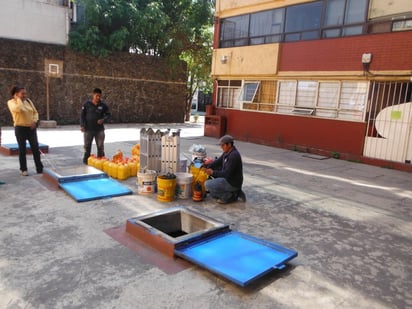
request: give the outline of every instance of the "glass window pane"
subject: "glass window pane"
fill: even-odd
[[[247,38],[248,36],[249,20],[249,15],[240,15],[242,16],[238,16],[229,18],[223,20],[221,26],[221,40],[229,40],[239,38]]]
[[[223,41],[220,46],[221,48],[225,48],[232,47],[234,46],[234,42],[232,40],[230,41]]]
[[[244,87],[243,85],[242,91],[240,96],[242,101],[247,102],[253,102],[256,93],[259,85],[259,82],[245,82]]]
[[[367,82],[343,82],[341,88],[341,93],[340,97],[339,106],[340,110],[349,110],[362,111],[364,110],[367,96],[368,84]]]
[[[273,10],[267,11],[251,14],[250,36],[260,36],[265,35],[278,34],[282,33],[283,29],[283,9]]]
[[[266,36],[265,39],[265,43],[276,43],[281,41],[281,35],[273,35],[271,36]]]
[[[345,24],[360,23],[361,23],[365,22],[367,6],[368,0],[347,0],[346,14],[345,19]]]
[[[233,87],[239,87],[239,89],[242,85],[242,80],[230,80],[229,83],[230,81],[230,86]]]
[[[324,38],[331,38],[340,37],[341,33],[341,29],[327,29],[329,30],[324,30],[322,36]]]
[[[316,99],[317,89],[318,83],[315,81],[299,81],[298,84],[297,93],[296,106],[299,107],[314,107],[316,103]]]
[[[278,104],[285,105],[289,105],[294,106],[295,104],[296,90],[296,85],[297,85],[296,81],[281,81],[279,83]]]
[[[248,45],[248,41],[250,41],[246,38],[244,39],[239,39],[234,41],[234,46],[244,46]]]
[[[241,109],[241,101],[238,100],[241,89],[239,88],[232,88],[232,92],[231,99],[230,107],[237,109]]]
[[[229,84],[229,80],[218,80],[218,86],[228,86]]]
[[[229,89],[227,88],[219,88],[218,93],[218,106],[222,107],[226,107],[228,105],[229,97]]]
[[[358,35],[362,34],[363,30],[363,26],[353,26],[351,27],[346,27],[342,29],[342,35],[345,36]]]
[[[335,82],[320,82],[319,85],[318,103],[318,107],[336,108],[338,102],[339,92],[339,83]]]
[[[397,21],[393,23],[392,31],[396,31],[411,30],[412,28],[412,19],[407,20]]]
[[[320,22],[322,6],[321,0],[316,2],[310,3],[292,6],[286,8],[286,13],[285,32],[296,32],[300,31],[311,30],[320,28]]]
[[[258,37],[256,38],[251,38],[250,40],[250,44],[253,45],[264,44],[265,42],[265,38],[263,37]]]
[[[301,40],[309,40],[318,39],[319,37],[319,31],[311,31],[307,32],[302,32],[301,35]]]
[[[289,34],[285,35],[285,41],[288,42],[296,41],[300,40],[300,33],[296,33],[292,34]]]
[[[344,20],[344,18],[345,0],[328,0],[326,4],[326,9],[324,23],[324,27],[335,26],[342,25]]]

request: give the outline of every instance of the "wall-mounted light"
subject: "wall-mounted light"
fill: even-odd
[[[372,53],[363,53],[362,56],[361,60],[362,62],[363,68],[365,72],[369,71],[369,66],[372,60]]]
[[[226,55],[222,55],[221,59],[220,60],[222,64],[226,64],[228,59],[228,56]]]

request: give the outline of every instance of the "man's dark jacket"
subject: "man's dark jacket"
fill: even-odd
[[[104,130],[104,124],[99,124],[96,122],[100,119],[103,119],[105,121],[110,118],[110,114],[108,106],[103,102],[101,101],[95,106],[91,100],[88,100],[83,104],[81,113],[80,126],[83,127],[87,131],[99,131]]]
[[[238,150],[233,145],[233,149],[228,153],[224,153],[217,159],[210,164],[205,167],[214,169],[212,176],[216,178],[225,178],[233,187],[241,189],[243,182],[243,168],[241,156]]]

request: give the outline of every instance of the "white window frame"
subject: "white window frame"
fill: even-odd
[[[313,108],[315,107],[317,102],[318,92],[319,83],[316,81],[301,80],[297,82],[297,89],[295,106],[302,109],[309,108]]]
[[[256,95],[260,86],[260,81],[244,81],[243,84],[241,91],[239,95],[239,99],[238,100],[245,103],[253,103]],[[248,89],[248,85],[253,85],[256,87],[253,89]],[[251,94],[251,98],[250,96]]]
[[[315,116],[324,118],[357,121],[364,121],[365,112],[369,87],[369,83],[365,81],[314,81],[278,80],[277,95],[275,110],[279,113],[300,115],[305,116]],[[328,92],[332,103],[328,104]],[[322,87],[329,85],[329,91]],[[299,91],[301,91],[301,95],[299,97]],[[316,82],[316,87],[313,86]]]
[[[225,86],[218,86],[218,98],[217,96],[218,102],[218,107],[225,108],[240,109],[241,105],[239,101],[236,99],[239,97],[239,93],[242,87],[240,86],[232,86],[230,85],[230,81],[228,81],[229,85]],[[227,93],[226,100],[222,100],[223,96],[222,98],[223,91],[227,91]]]

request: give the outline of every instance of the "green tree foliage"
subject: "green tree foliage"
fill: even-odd
[[[212,92],[213,84],[210,77],[211,69],[212,51],[213,29],[209,26],[204,26],[194,39],[194,41],[198,41],[200,46],[198,48],[188,49],[182,52],[180,58],[187,63],[187,74],[188,78],[187,89],[186,116],[186,120],[189,120],[193,98],[193,97],[197,90],[207,94]]]
[[[139,53],[178,58],[183,51],[202,48],[203,42],[199,42],[204,26],[212,24],[212,5],[210,1],[200,0],[162,0],[158,1],[142,0],[76,0],[76,3],[85,8],[85,16],[84,21],[73,26],[69,34],[69,46],[75,50],[90,53],[96,56],[105,56],[114,51],[127,51],[131,49]]]
[[[75,0],[77,4],[84,8],[85,15],[83,21],[73,25],[69,35],[69,46],[76,51],[89,53],[95,56],[104,57],[115,51],[135,52],[141,54],[166,57],[171,65],[181,60],[186,61],[188,80],[186,107],[186,121],[190,116],[191,104],[193,96],[197,89],[207,93],[211,91],[210,71],[212,54],[213,1],[201,0],[161,0],[157,1],[145,0]]]

